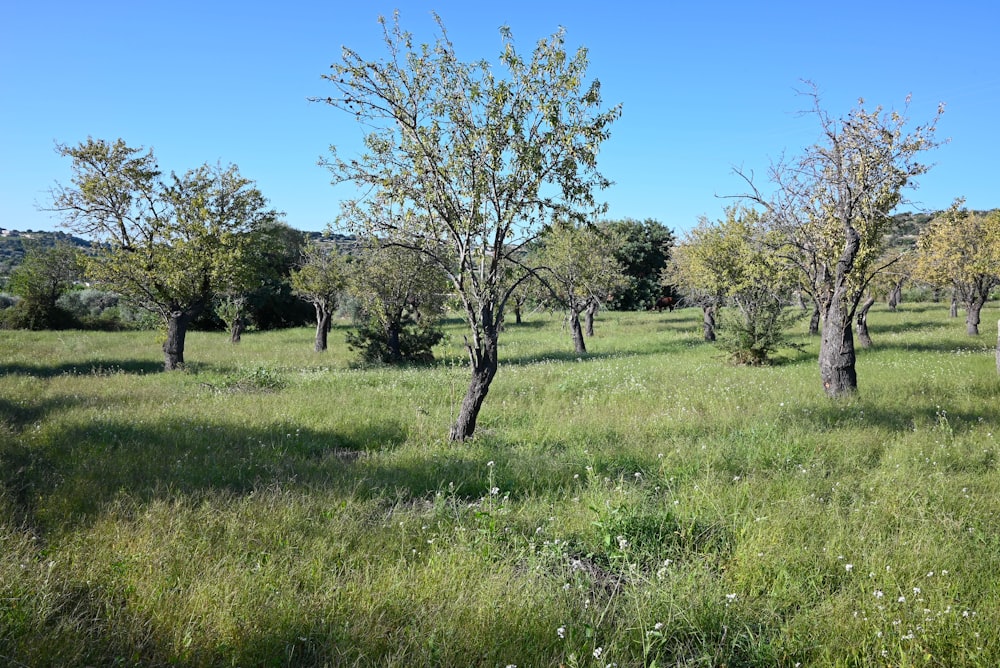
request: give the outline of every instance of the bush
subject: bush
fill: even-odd
[[[376,323],[369,322],[359,326],[355,331],[349,331],[346,336],[348,348],[360,352],[363,360],[370,363],[433,362],[432,348],[442,340],[444,334],[436,325],[425,322],[421,324],[402,327],[399,332],[399,358],[395,359],[391,350],[387,333]]]

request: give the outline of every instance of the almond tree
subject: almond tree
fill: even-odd
[[[754,188],[749,198],[767,207],[772,224],[784,235],[783,254],[801,271],[803,287],[819,306],[822,324],[819,360],[821,382],[828,396],[836,397],[857,391],[856,358],[852,325],[857,310],[872,278],[899,258],[883,258],[884,238],[894,223],[889,213],[902,201],[902,191],[929,168],[917,160],[921,153],[938,145],[933,136],[944,105],[928,124],[908,129],[909,120],[905,113],[865,108],[863,100],[843,118],[833,119],[821,106],[815,88],[809,93],[821,130],[821,141],[805,149],[799,157],[773,165],[770,174],[776,193],[768,198]]]
[[[957,302],[963,303],[967,313],[966,323],[968,335],[978,335],[981,311],[994,287],[1000,284],[1000,211],[994,211],[987,214],[971,213],[964,209],[960,200],[943,214],[931,221],[918,238],[915,273],[918,278],[936,286],[951,286]]]
[[[618,288],[626,284],[626,278],[621,265],[615,256],[620,242],[614,235],[585,226],[557,225],[543,235],[538,251],[534,255],[538,268],[539,278],[548,289],[555,300],[567,309],[572,340],[576,354],[586,354],[586,348],[579,315],[585,311],[590,315],[594,309]],[[591,323],[588,335],[593,335]]]
[[[345,262],[335,246],[325,247],[313,241],[303,249],[300,265],[290,273],[290,278],[293,294],[313,305],[316,316],[316,329],[314,343],[314,352],[325,352],[328,347],[328,334],[331,328],[332,316],[336,309],[340,294],[345,288],[347,280]]]
[[[521,56],[507,27],[500,29],[504,44],[498,73],[485,61],[461,62],[439,18],[437,39],[431,44],[415,45],[411,35],[400,28],[397,14],[391,22],[381,19],[386,57],[371,61],[347,47],[326,78],[336,91],[322,100],[358,119],[366,131],[364,154],[343,158],[334,150],[326,162],[335,183],[349,182],[358,186],[359,197],[345,203],[343,221],[356,232],[419,251],[446,273],[469,327],[466,342],[472,377],[449,438],[462,441],[474,435],[477,417],[498,369],[498,336],[505,306],[513,290],[534,271],[523,263],[521,250],[536,237],[546,223],[555,219],[580,219],[596,210],[593,192],[609,183],[596,169],[597,153],[620,109],[601,110],[600,86],[596,80],[586,85],[587,53],[583,48],[567,54],[563,30],[537,43],[530,56]]]
[[[52,209],[62,214],[66,228],[95,241],[96,254],[88,258],[86,272],[90,277],[111,287],[130,301],[157,313],[165,322],[167,332],[163,347],[166,371],[183,366],[186,331],[190,323],[210,302],[237,258],[246,253],[254,230],[271,223],[277,214],[266,206],[266,200],[252,182],[239,174],[238,168],[204,165],[164,182],[152,152],[128,147],[121,139],[111,142],[90,138],[76,146],[59,145],[56,152],[73,160],[71,185],[57,185],[52,194]]]

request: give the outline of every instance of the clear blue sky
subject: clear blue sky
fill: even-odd
[[[495,58],[501,49],[498,27],[507,23],[522,51],[564,25],[571,48],[588,47],[592,76],[600,79],[607,104],[621,102],[624,110],[600,156],[601,170],[617,184],[603,193],[611,217],[655,218],[679,232],[690,228],[702,214],[717,218],[726,202],[716,197],[742,191],[731,170],[737,165],[763,176],[771,160],[815,142],[819,132],[814,118],[797,115],[809,102],[795,93],[803,78],[817,82],[829,112],[841,116],[862,96],[871,105],[900,108],[912,93],[911,118],[921,122],[931,119],[939,101],[948,105],[938,132],[952,142],[927,157],[935,165],[911,195],[915,208],[940,209],[962,195],[971,209],[1000,207],[1000,179],[995,162],[1000,154],[1000,59],[996,47],[1000,3],[984,0],[954,2],[845,0],[835,3],[804,0],[649,2],[396,0],[303,2],[179,0],[173,2],[6,0],[0,9],[0,228],[58,229],[58,220],[40,210],[53,183],[69,179],[69,162],[54,153],[54,142],[74,144],[90,136],[153,148],[163,169],[181,172],[207,162],[236,163],[297,229],[322,230],[337,215],[340,196],[317,161],[331,143],[348,152],[359,143],[360,127],[331,107],[306,102],[333,89],[320,78],[347,45],[364,55],[383,56],[376,16],[400,9],[402,24],[422,42],[434,39],[433,10],[441,15],[462,59]]]

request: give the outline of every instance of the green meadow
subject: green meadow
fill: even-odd
[[[994,666],[1000,663],[1000,475],[997,470],[1000,393],[992,336],[967,337],[962,319],[949,319],[946,304],[904,303],[896,313],[877,306],[868,319],[876,347],[858,352],[859,394],[846,400],[828,400],[819,383],[816,340],[800,325],[791,338],[800,345],[767,368],[732,367],[719,349],[701,341],[700,312],[600,314],[585,357],[575,356],[562,317],[537,313],[501,334],[501,367],[470,443],[445,440],[469,379],[460,322],[452,321],[432,367],[360,367],[344,344],[345,324],[334,328],[328,353],[313,354],[311,329],[246,334],[236,347],[221,333],[190,333],[183,372],[163,373],[159,333],[13,332],[0,333],[0,665],[23,666]]]

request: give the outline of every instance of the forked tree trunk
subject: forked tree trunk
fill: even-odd
[[[594,336],[594,319],[600,305],[596,299],[591,299],[585,311],[585,330],[587,336]]]
[[[895,311],[897,306],[902,302],[902,286],[905,279],[900,279],[895,283],[890,295],[889,304],[891,310]]]
[[[570,328],[574,345],[575,352],[581,355],[587,353],[578,311],[571,309],[568,316]]]
[[[859,308],[856,315],[856,329],[859,342],[862,348],[870,348],[872,344],[868,328],[867,320],[867,316],[870,309],[875,302],[874,296],[869,296]]]
[[[315,305],[317,323],[314,346],[314,352],[322,352],[327,350],[328,344],[328,334],[330,330],[332,313],[325,305],[317,303]]]
[[[495,328],[487,327],[483,337],[483,347],[479,350],[474,350],[467,342],[467,348],[470,354],[470,362],[472,373],[470,384],[461,405],[457,419],[448,436],[451,441],[463,441],[472,437],[475,431],[478,415],[498,369],[497,346],[497,333]]]
[[[163,347],[165,363],[164,368],[168,371],[179,369],[184,366],[184,354],[186,331],[192,317],[192,313],[185,311],[176,311],[171,313],[167,321],[167,335]]]
[[[967,327],[967,335],[974,336],[978,336],[980,332],[978,326],[980,324],[981,310],[986,302],[985,298],[980,297],[976,297],[968,303],[966,323]]]
[[[716,339],[716,308],[715,304],[710,304],[702,306],[703,314],[703,337],[706,342],[714,342]]]

